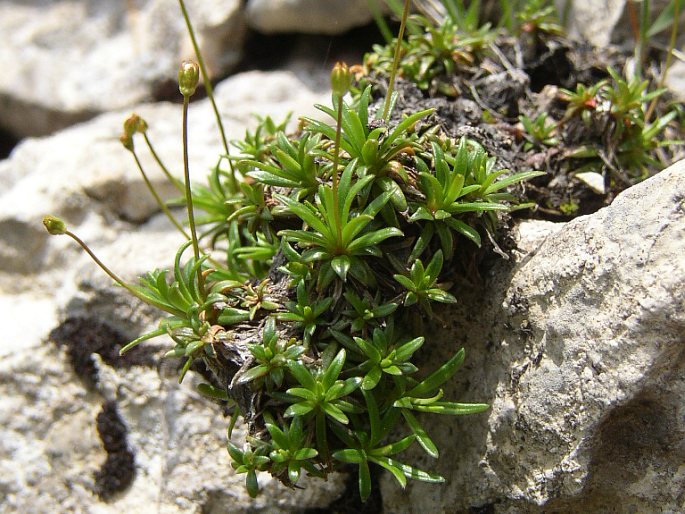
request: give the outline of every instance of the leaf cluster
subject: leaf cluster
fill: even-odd
[[[244,445],[228,444],[235,471],[245,474],[249,494],[258,492],[257,472],[266,471],[295,487],[302,472],[321,477],[352,463],[360,467],[360,494],[365,499],[370,492],[369,464],[388,469],[403,487],[408,478],[436,482],[442,478],[397,459],[416,441],[434,458],[439,452],[413,412],[461,414],[486,408],[482,403],[469,406],[442,400],[442,385],[453,376],[464,354],[460,352],[445,366],[423,377],[413,358],[426,342],[423,335],[409,336],[405,310],[418,303],[426,316],[432,313],[431,303],[456,303],[441,275],[456,253],[480,246],[483,231],[495,232],[497,215],[515,206],[514,197],[505,190],[537,173],[508,174],[477,144],[466,139],[454,142],[429,124],[432,109],[410,114],[393,125],[375,118],[369,86],[347,101],[319,107],[330,121],[303,119],[303,131],[290,135],[270,119],[235,145],[244,153],[230,159],[246,178],[235,187],[226,173],[214,169],[207,187],[196,188],[197,204],[210,227],[203,238],[214,254],[182,263],[183,245],[176,258],[171,284],[162,270],[144,276],[138,289],[154,305],[171,315],[152,333],[132,343],[126,350],[148,337],[168,332],[177,345],[169,354],[186,357],[185,371],[197,357],[216,367],[222,351],[243,337],[243,365],[228,384],[203,385],[201,390],[213,398],[234,399],[241,389],[260,399],[262,410],[242,413],[252,431]],[[206,290],[200,292],[196,277],[199,269],[205,278]],[[335,146],[338,117],[341,121],[339,151]]]
[[[182,259],[189,242],[181,246],[171,272],[159,269],[141,278],[136,294],[169,315],[157,329],[131,343],[124,351],[151,337],[167,333],[176,344],[168,355],[185,358],[181,378],[198,358],[214,373],[214,382],[199,387],[206,396],[231,403],[235,416],[229,427],[228,449],[235,472],[245,474],[249,495],[258,494],[258,472],[268,472],[289,486],[297,486],[303,472],[320,478],[353,464],[359,468],[359,491],[363,500],[371,493],[370,465],[386,468],[403,488],[409,479],[442,482],[441,476],[406,463],[402,455],[415,443],[434,459],[440,452],[421,422],[421,414],[462,415],[486,410],[486,404],[466,404],[444,399],[443,388],[464,361],[462,349],[435,370],[420,370],[416,357],[431,340],[413,332],[414,321],[431,316],[434,303],[455,303],[445,272],[477,250],[485,236],[494,241],[499,215],[518,207],[516,199],[508,190],[540,172],[509,173],[474,140],[449,138],[433,120],[433,108],[391,117],[397,95],[390,95],[382,115],[372,87],[357,80],[348,97],[342,97],[352,76],[346,67],[336,66],[337,76],[345,87],[334,93],[331,105],[317,105],[325,119],[303,118],[296,133],[287,132],[288,119],[278,123],[268,117],[258,119],[256,128],[234,143],[237,155],[223,155],[204,186],[194,186],[191,197],[183,200],[199,211],[198,223],[204,230],[194,248],[195,258]],[[408,48],[401,67],[427,87],[435,87],[459,65],[472,65],[493,36],[488,25],[480,25],[477,9],[452,0],[445,4],[451,16],[444,26],[434,26],[424,17],[411,18]],[[248,435],[239,445],[233,440],[232,427],[239,414],[245,419]]]
[[[566,157],[581,162],[576,171],[600,171],[607,168],[616,179],[628,184],[646,177],[650,167],[659,165],[655,152],[660,147],[671,145],[680,142],[661,139],[662,135],[678,114],[674,109],[651,122],[645,117],[649,103],[663,94],[665,89],[649,90],[649,82],[635,77],[626,79],[613,69],[609,68],[610,79],[601,81],[591,86],[579,84],[575,91],[561,89],[561,95],[567,106],[561,125],[568,126],[567,132],[573,130],[574,124],[583,124],[587,129],[585,137],[578,141]],[[598,139],[592,127],[603,127],[603,137]]]

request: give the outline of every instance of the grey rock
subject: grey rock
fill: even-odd
[[[568,5],[567,30],[571,36],[579,37],[597,46],[604,47],[611,43],[621,43],[633,38],[631,23],[626,0],[554,0],[559,12],[563,13]],[[655,0],[650,3],[651,21],[655,20],[669,2],[668,0]],[[636,2],[635,7],[638,18],[640,13],[640,2]],[[682,22],[681,29],[685,26]]]
[[[668,72],[667,79],[665,84],[668,88],[670,92],[674,95],[675,99],[681,102],[685,102],[685,63],[679,60],[674,60],[672,65]]]
[[[339,34],[357,26],[363,25],[371,21],[372,17],[367,0],[249,0],[247,5],[246,12],[248,24],[253,28],[264,33],[300,32],[305,33],[328,34]]]
[[[498,513],[589,512],[683,512],[685,505],[685,410],[682,399],[685,394],[685,259],[682,252],[685,247],[685,161],[680,162],[618,196],[611,206],[558,227],[528,221],[521,226],[522,251],[491,269],[482,287],[456,295],[462,300],[456,308],[439,312],[445,326],[426,329],[437,335],[423,346],[432,345],[426,368],[435,368],[462,345],[467,350],[466,364],[444,396],[464,401],[484,401],[492,405],[488,413],[460,418],[424,418],[426,428],[443,452],[436,462],[417,451],[409,461],[442,474],[448,479],[444,487],[411,482],[403,492],[388,475],[381,480],[386,511],[400,513],[448,512],[461,514],[480,507]]]
[[[98,382],[94,388],[75,373],[65,350],[47,342],[39,348],[17,352],[4,360],[0,374],[0,419],[2,423],[0,443],[0,487],[3,492],[0,507],[4,512],[197,513],[299,512],[302,507],[324,507],[342,491],[343,477],[336,476],[300,490],[288,489],[267,475],[258,477],[264,493],[252,501],[244,489],[244,475],[235,475],[225,448],[225,432],[228,420],[218,407],[194,391],[200,379],[191,373],[183,384],[178,385],[173,363],[157,368],[148,366],[112,367],[95,354]],[[98,497],[95,477],[108,457],[96,427],[96,420],[106,401],[115,405],[125,426],[125,444],[135,459],[135,473],[129,486],[105,501]],[[242,435],[239,426],[235,437]]]
[[[43,135],[103,112],[134,105],[175,89],[174,83],[180,61],[193,54],[178,3],[174,0],[142,0],[138,2],[114,0],[87,0],[71,1],[34,0],[25,2],[0,2],[0,31],[4,36],[0,48],[0,127],[20,137]],[[219,76],[229,70],[239,61],[245,27],[240,0],[186,0],[211,76]]]
[[[120,231],[129,223],[140,224],[160,209],[149,194],[131,156],[118,141],[124,119],[129,116],[130,110],[107,114],[61,132],[50,138],[26,140],[16,148],[9,159],[0,162],[0,174],[3,178],[0,191],[0,271],[29,274],[43,267],[54,266],[65,244],[46,245],[48,236],[40,224],[42,215],[53,214],[66,218],[75,227],[89,220],[98,221],[82,235],[93,242],[114,237],[112,229]],[[272,73],[252,72],[237,75],[219,84],[216,90],[216,99],[229,139],[241,138],[245,128],[256,123],[252,113],[269,114],[280,121],[292,110],[304,115],[315,114],[314,103],[327,101],[324,82],[318,75],[284,71]],[[177,104],[140,105],[136,110],[150,125],[149,136],[158,153],[174,175],[182,175],[181,110]],[[190,167],[195,179],[203,181],[223,150],[209,101],[203,100],[191,103],[189,119]],[[155,164],[142,138],[138,137],[135,146],[149,178],[164,198],[178,196],[178,192],[170,186]]]

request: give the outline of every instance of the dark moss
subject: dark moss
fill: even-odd
[[[95,484],[96,492],[101,499],[107,500],[129,487],[135,476],[135,455],[129,447],[127,439],[127,428],[118,410],[116,402],[108,401],[103,406],[96,419],[97,430],[107,455],[105,462],[95,474]]]
[[[133,366],[153,367],[156,363],[156,349],[152,346],[143,346],[123,356],[119,355],[121,348],[128,342],[128,338],[108,323],[95,319],[79,317],[73,317],[67,319],[50,333],[49,339],[58,345],[66,347],[69,360],[76,374],[85,382],[88,387],[92,387],[98,382],[97,371],[92,355],[96,353],[109,365],[118,368],[129,368]]]

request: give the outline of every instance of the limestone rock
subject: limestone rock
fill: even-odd
[[[685,102],[685,63],[679,60],[675,60],[669,70],[667,77],[666,84],[669,90],[679,102]]]
[[[556,6],[561,14],[568,8],[568,23],[567,30],[571,36],[579,37],[601,48],[615,42],[623,42],[633,37],[630,18],[626,0],[575,0],[571,2],[567,0],[555,0]],[[668,0],[655,0],[650,3],[651,20],[654,20],[668,4]],[[635,8],[639,18],[640,2],[635,2]],[[685,25],[681,24],[681,28]]]
[[[29,274],[44,266],[53,266],[67,242],[53,242],[53,246],[46,247],[47,234],[39,223],[43,215],[52,213],[65,218],[75,227],[88,220],[95,220],[82,235],[95,243],[102,239],[111,240],[110,229],[125,230],[127,223],[141,223],[160,210],[148,192],[131,156],[117,140],[130,110],[107,114],[44,139],[28,139],[18,146],[9,159],[0,162],[0,206],[0,271]],[[252,72],[237,75],[219,84],[216,90],[216,99],[229,139],[241,138],[247,126],[254,126],[253,111],[263,115],[270,114],[280,122],[291,110],[303,115],[314,115],[314,102],[328,102],[322,77],[284,71],[275,73]],[[142,105],[135,110],[149,122],[149,136],[158,153],[174,175],[182,175],[181,110],[177,104]],[[202,182],[223,151],[209,101],[203,100],[191,104],[189,122],[190,167],[194,177]],[[142,138],[137,137],[136,148],[148,176],[165,198],[179,195],[156,166]]]
[[[108,364],[96,353],[93,360],[97,379],[93,387],[86,376],[77,373],[66,349],[46,342],[40,348],[17,352],[4,360],[0,372],[0,422],[0,486],[3,491],[0,506],[4,512],[98,512],[102,513],[137,512],[144,513],[299,512],[302,507],[324,507],[341,492],[342,477],[332,477],[328,482],[318,481],[315,486],[292,491],[266,475],[258,477],[264,493],[254,500],[249,498],[244,487],[244,475],[235,475],[225,445],[225,430],[228,422],[218,406],[200,396],[194,389],[200,379],[191,373],[183,384],[178,385],[173,362],[159,367],[141,359],[134,365],[122,364],[120,359]],[[70,334],[76,345],[92,340],[95,328],[102,335],[103,325],[90,326],[82,319]],[[108,461],[112,463],[107,476],[101,472]],[[128,460],[134,462],[132,470],[121,464]]]
[[[466,401],[484,401],[492,405],[488,413],[461,418],[424,418],[426,428],[443,452],[436,462],[417,451],[410,461],[443,474],[448,480],[444,487],[412,482],[403,493],[387,475],[381,480],[386,511],[404,513],[488,511],[497,513],[588,512],[682,512],[685,505],[685,408],[682,401],[685,390],[685,260],[682,255],[685,242],[685,161],[681,161],[659,174],[619,195],[611,206],[542,234],[546,225],[520,231],[542,242],[530,252],[530,240],[521,242],[526,251],[516,256],[513,263],[500,263],[490,273],[483,288],[458,294],[460,305],[438,314],[446,320],[444,330],[427,330],[434,334],[430,361],[422,364],[432,370],[463,345],[467,351],[466,364],[444,396]]]
[[[246,9],[247,22],[252,28],[265,33],[296,32],[324,34],[338,34],[371,21],[372,17],[367,0],[249,0]]]
[[[0,127],[21,137],[44,135],[101,112],[124,108],[174,91],[177,69],[181,60],[193,54],[178,3],[174,0],[143,0],[134,2],[117,0],[37,0],[30,2],[0,2],[0,31],[3,35],[3,43],[0,47]],[[187,6],[212,75],[218,76],[226,72],[239,61],[245,28],[240,0],[187,0]]]

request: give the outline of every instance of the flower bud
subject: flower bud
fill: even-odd
[[[67,232],[67,228],[65,222],[61,219],[55,216],[50,215],[43,217],[43,224],[48,232],[52,235],[62,235]]]
[[[191,96],[195,93],[199,80],[199,66],[196,62],[189,60],[184,60],[181,65],[178,74],[179,89],[182,95],[187,98]]]
[[[145,120],[138,115],[133,113],[129,118],[125,120],[124,125],[124,135],[133,136],[133,134],[138,133],[144,134],[147,130],[148,126]]]
[[[125,132],[125,133],[121,135],[119,139],[126,150],[133,152],[134,150],[134,144],[132,135],[129,134]]]
[[[346,64],[339,61],[333,68],[330,77],[333,94],[339,97],[344,96],[350,88],[352,81],[352,75]]]

